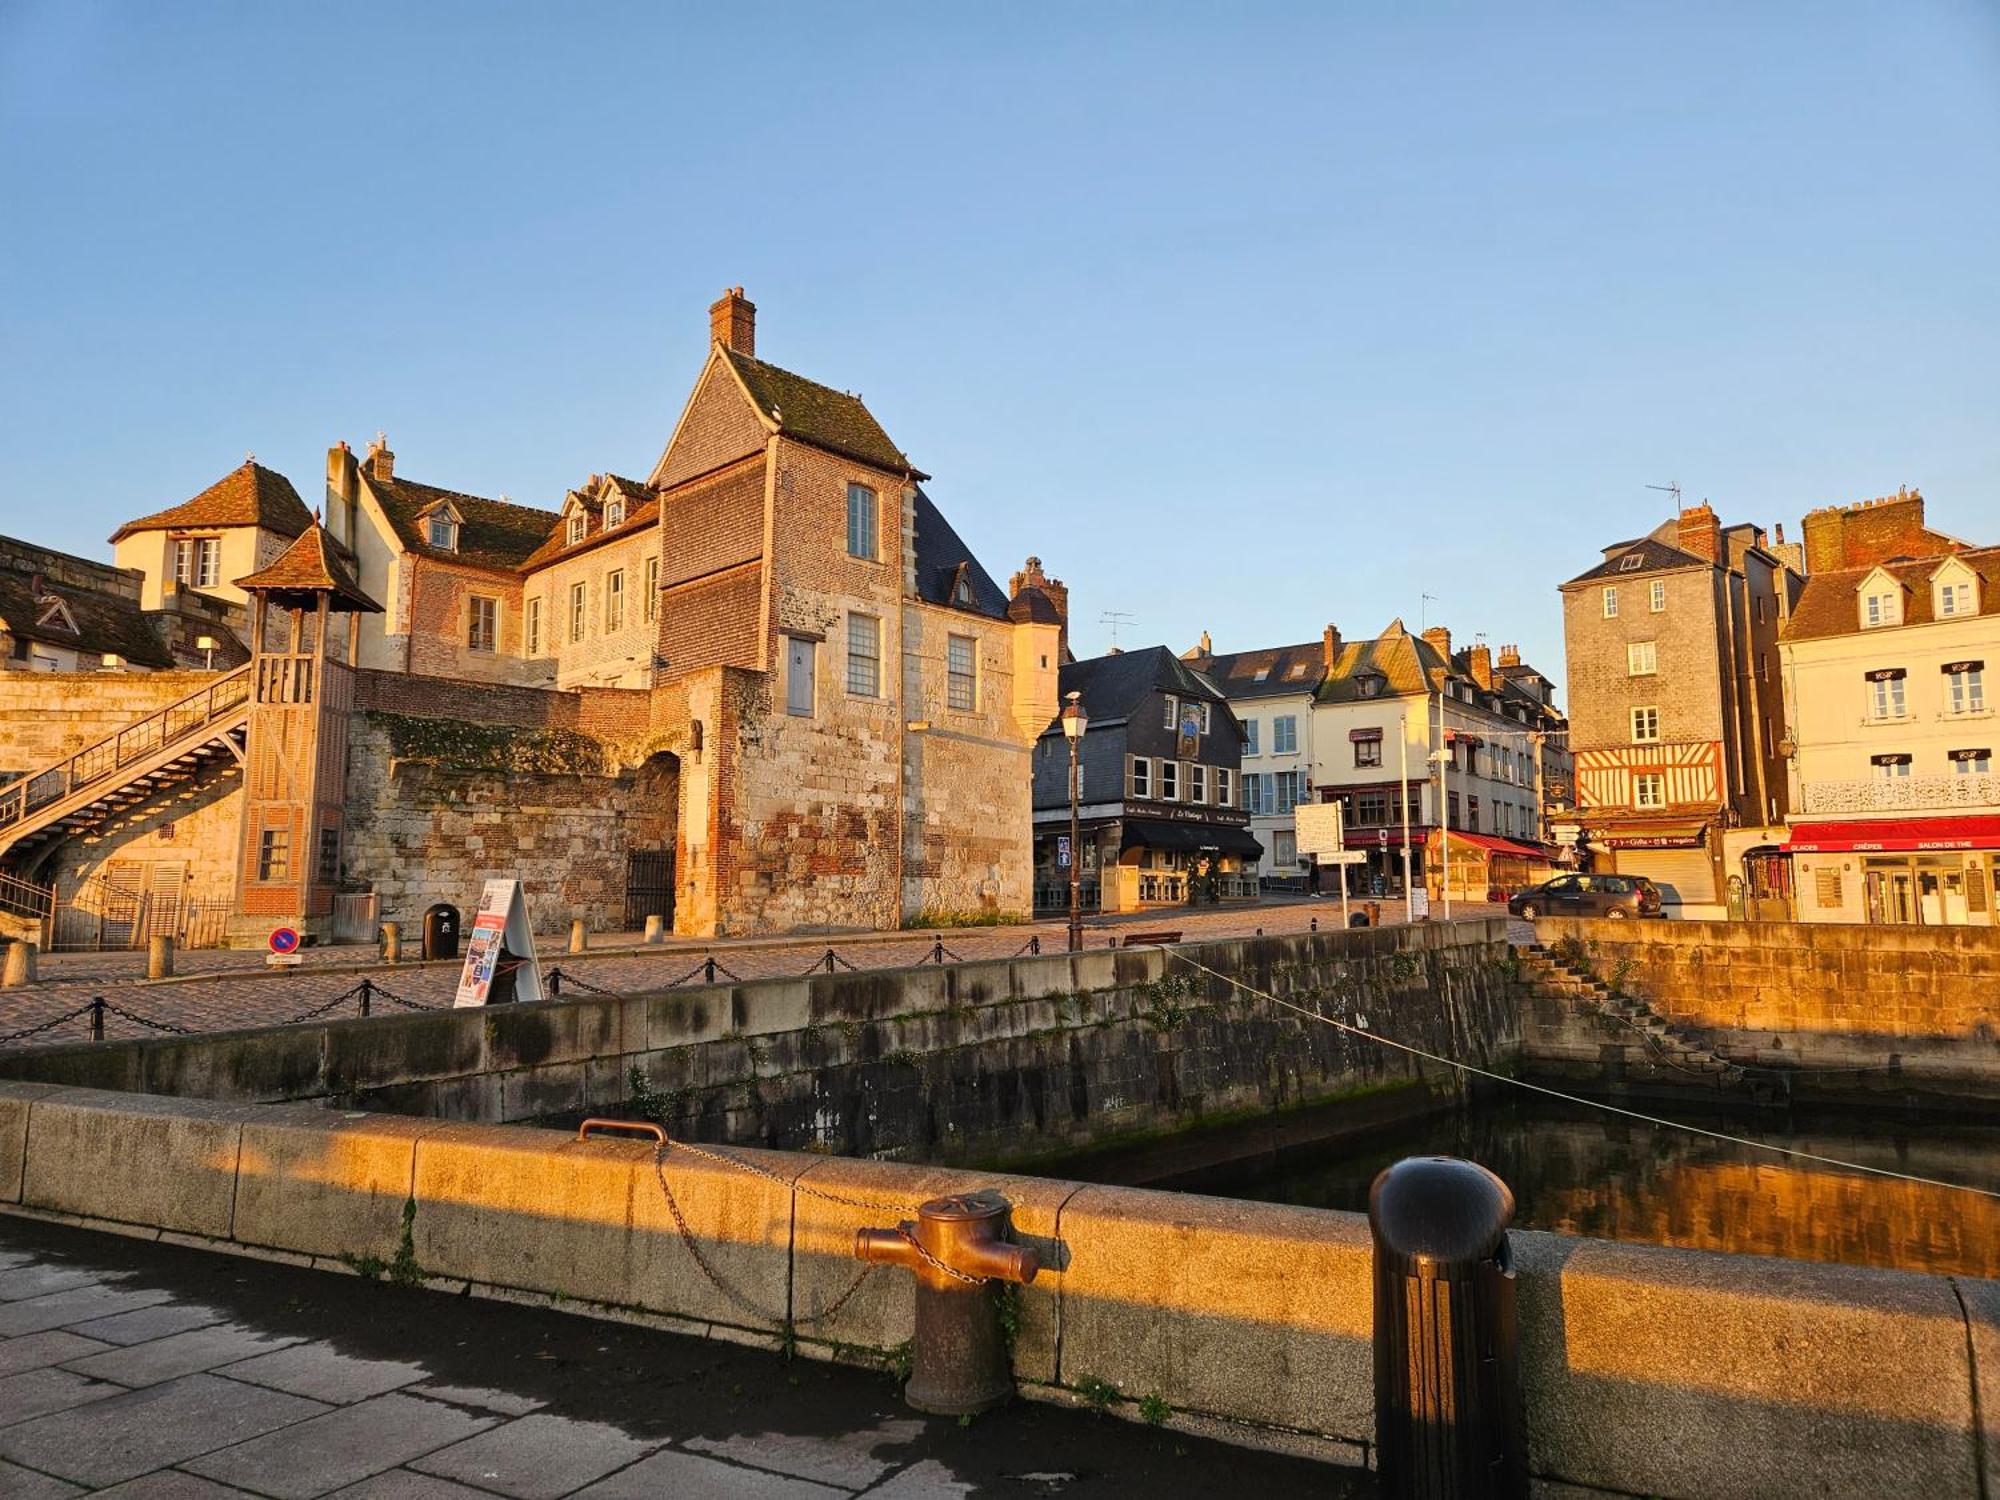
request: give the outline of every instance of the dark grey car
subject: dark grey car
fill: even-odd
[[[1574,874],[1560,876],[1515,895],[1508,903],[1509,913],[1526,918],[1564,916],[1622,918],[1659,916],[1662,905],[1661,892],[1652,881],[1642,876]]]

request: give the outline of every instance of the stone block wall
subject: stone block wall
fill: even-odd
[[[0,673],[0,778],[39,768],[121,730],[132,722],[208,687],[222,674],[203,671],[171,671],[146,673]]]
[[[555,684],[561,688],[592,686],[641,688],[651,683],[657,638],[658,589],[647,589],[648,562],[660,556],[660,529],[656,526],[644,526],[601,544],[586,544],[572,556],[559,556],[532,574],[523,585],[522,610],[539,603],[541,636],[536,660],[555,664]],[[622,579],[621,613],[615,627],[609,615],[609,577],[616,572]],[[572,593],[580,585],[583,603],[580,636],[575,629]]]

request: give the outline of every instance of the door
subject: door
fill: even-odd
[[[1969,923],[1965,876],[1963,870],[1946,870],[1942,876],[1942,887],[1943,921],[1946,925],[1963,926]]]
[[[1584,914],[1584,876],[1570,875],[1552,881],[1543,894],[1543,908],[1549,916],[1576,916]]]
[[[627,930],[642,930],[649,916],[660,916],[666,929],[671,931],[673,923],[673,856],[671,850],[628,850],[624,924]]]

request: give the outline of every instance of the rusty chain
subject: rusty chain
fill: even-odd
[[[54,1018],[12,1033],[0,1038],[1,1047],[47,1032],[67,1022],[88,1014],[97,1002],[93,1000]]]

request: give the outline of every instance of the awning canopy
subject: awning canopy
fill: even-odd
[[[1249,858],[1262,858],[1263,847],[1246,827],[1138,818],[1128,818],[1123,821],[1122,848],[1142,847],[1183,852],[1212,851]]]
[[[1795,826],[1789,841],[1780,847],[1787,853],[1869,852],[1901,852],[1931,850],[2000,849],[2000,816],[1944,816],[1920,818],[1841,821]]]
[[[1551,863],[1551,855],[1539,847],[1520,843],[1503,837],[1456,830],[1452,830],[1448,838],[1452,846],[1466,845],[1494,854]],[[1442,842],[1442,835],[1433,830],[1429,841],[1434,844]]]

